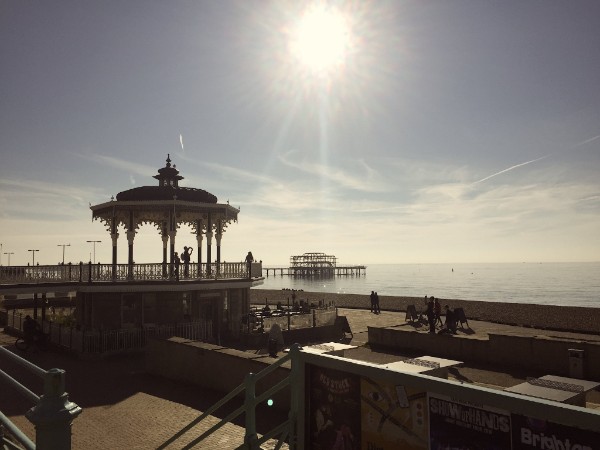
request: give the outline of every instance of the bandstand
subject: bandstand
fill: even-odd
[[[167,155],[166,164],[154,177],[158,185],[137,187],[120,192],[108,202],[90,206],[93,220],[98,220],[105,226],[112,239],[112,260],[110,264],[81,263],[77,265],[3,267],[0,273],[0,295],[10,296],[25,309],[33,305],[36,321],[38,305],[42,310],[41,322],[45,330],[51,324],[44,319],[48,299],[65,292],[75,299],[74,325],[68,331],[68,346],[76,351],[93,352],[141,347],[149,336],[166,337],[174,334],[196,340],[220,343],[241,338],[242,318],[249,310],[250,288],[263,284],[261,263],[246,264],[241,254],[238,262],[221,262],[221,246],[225,229],[238,219],[239,210],[228,203],[218,203],[217,197],[205,190],[179,186],[183,178]],[[135,260],[135,238],[141,226],[147,224],[157,228],[157,245],[162,245],[162,262],[140,262]],[[175,264],[176,241],[177,233],[185,225],[190,227],[198,243],[191,256],[198,262]],[[123,231],[128,249],[126,264],[117,262],[117,248]],[[21,325],[14,314],[8,324],[19,330]],[[59,330],[58,342],[64,345],[64,330]],[[99,350],[93,348],[99,345],[104,346]],[[216,243],[216,255],[212,254]]]
[[[176,241],[177,229],[183,224],[189,225],[195,234],[197,241],[197,256],[200,269],[204,268],[205,274],[210,275],[213,268],[210,263],[212,259],[212,238],[216,240],[216,270],[220,269],[222,236],[226,228],[232,221],[237,221],[239,210],[227,204],[218,204],[216,196],[204,190],[195,188],[179,187],[179,181],[183,179],[176,167],[171,165],[170,155],[168,155],[165,166],[153,177],[158,180],[158,185],[138,187],[121,192],[109,202],[91,206],[93,220],[100,220],[106,227],[112,239],[112,254],[113,276],[117,278],[117,248],[119,237],[118,229],[121,225],[125,229],[128,248],[128,264],[127,277],[133,278],[134,252],[134,244],[136,233],[141,225],[150,224],[157,228],[161,238],[163,252],[162,277],[173,276],[172,269]],[[206,266],[202,267],[202,244],[206,235]],[[168,261],[171,265],[171,271],[167,270]]]

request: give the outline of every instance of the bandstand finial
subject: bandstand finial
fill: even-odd
[[[170,167],[171,166],[170,162],[171,163],[170,155],[169,152],[166,160],[167,165],[166,163],[166,167]]]

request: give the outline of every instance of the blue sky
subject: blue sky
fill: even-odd
[[[69,1],[53,2],[4,0],[0,6],[0,242],[14,264],[27,264],[33,258],[28,249],[39,249],[35,262],[54,264],[62,259],[62,244],[68,243],[66,261],[89,260],[92,247],[85,240],[103,240],[96,248],[96,261],[110,262],[110,237],[100,222],[92,222],[89,207],[131,187],[156,184],[153,176],[169,154],[184,178],[180,185],[201,188],[240,208],[239,222],[229,226],[222,242],[222,260],[241,261],[249,249],[266,264],[287,264],[291,255],[317,251],[336,255],[341,263],[394,263],[599,261],[600,245],[600,1],[379,1],[375,2],[193,1]],[[328,70],[315,71],[290,50],[299,22],[316,6],[343,19],[345,28],[343,53]],[[162,244],[155,228],[142,227],[135,243],[136,262],[160,261]],[[194,237],[182,228],[176,246],[194,245]],[[119,261],[126,262],[126,240],[121,232]]]

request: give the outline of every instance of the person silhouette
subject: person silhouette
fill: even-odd
[[[184,276],[185,278],[189,277],[189,264],[191,259],[191,255],[193,251],[193,248],[191,247],[184,246],[184,250],[181,255],[181,258],[184,264]]]
[[[177,252],[174,252],[173,259],[173,263],[174,275],[176,279],[176,281],[179,281],[179,268],[181,261],[179,256]]]

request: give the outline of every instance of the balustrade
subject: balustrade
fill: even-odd
[[[108,282],[155,281],[173,279],[168,275],[172,272],[165,269],[164,263],[150,263],[132,264],[130,273],[128,264],[104,264],[80,263],[80,264],[24,266],[0,266],[0,284],[62,283],[69,282]],[[218,263],[190,263],[187,272],[183,263],[179,268],[179,280],[226,279],[244,279],[249,278],[248,267],[244,262],[226,263]],[[262,273],[262,265],[257,272],[253,267],[253,273]],[[171,268],[167,263],[167,269]]]

